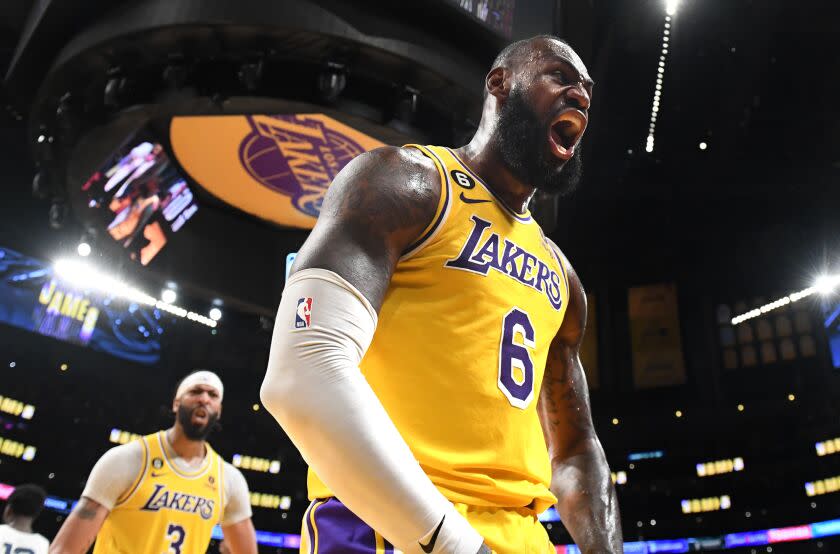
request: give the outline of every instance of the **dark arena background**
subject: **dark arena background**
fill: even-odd
[[[0,6],[0,366],[0,499],[21,483],[38,482],[50,496],[35,529],[51,539],[79,496],[91,467],[106,449],[171,424],[171,400],[177,380],[192,368],[213,368],[227,385],[221,428],[210,441],[248,480],[261,552],[296,552],[306,499],[306,464],[259,401],[275,313],[291,261],[316,219],[329,181],[354,156],[384,144],[465,144],[479,121],[483,79],[496,53],[511,40],[552,32],[574,44],[596,81],[581,189],[565,199],[536,195],[531,210],[576,267],[589,297],[589,321],[584,352],[595,422],[616,481],[627,552],[840,552],[840,71],[840,33],[835,2],[772,0],[427,0],[400,3],[367,0],[4,0]],[[578,552],[553,509],[542,516],[558,552]]]

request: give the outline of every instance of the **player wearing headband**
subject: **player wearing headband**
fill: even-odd
[[[257,550],[247,484],[241,473],[217,454],[205,440],[221,416],[224,387],[218,376],[210,371],[197,371],[187,376],[179,383],[172,405],[175,421],[172,427],[109,450],[101,457],[92,470],[78,505],[65,522],[52,544],[51,553],[82,554],[96,540],[94,553],[158,554],[162,552],[180,553],[206,552],[214,525],[221,524],[227,545],[233,554],[255,554]]]

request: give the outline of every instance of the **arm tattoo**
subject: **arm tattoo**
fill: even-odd
[[[99,508],[98,507],[90,506],[90,503],[83,499],[78,505],[73,513],[81,519],[88,520],[92,520],[97,516]]]

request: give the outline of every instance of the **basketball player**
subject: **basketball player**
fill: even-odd
[[[111,449],[102,456],[93,469],[78,504],[55,537],[50,553],[80,554],[86,552],[96,538],[94,553],[189,554],[206,552],[214,525],[221,523],[226,543],[233,554],[256,554],[257,548],[246,481],[240,472],[221,458],[205,440],[217,423],[221,413],[224,388],[219,376],[209,371],[197,371],[185,377],[178,386],[171,408],[176,415],[173,427]]]
[[[310,464],[309,495],[313,501],[304,517],[301,552],[332,554],[395,552],[532,554],[555,552],[537,515],[555,503],[564,524],[583,553],[623,552],[619,511],[604,452],[592,425],[586,381],[578,355],[587,316],[584,289],[568,261],[529,215],[528,202],[536,189],[568,194],[580,178],[580,141],[587,124],[593,84],[582,61],[568,44],[548,35],[514,43],[500,53],[486,77],[482,120],[470,144],[456,149],[433,146],[384,147],[357,157],[333,180],[316,225],[298,255],[279,307],[261,399]]]
[[[46,496],[45,490],[36,485],[26,484],[16,487],[9,497],[3,513],[3,525],[0,525],[0,546],[3,550],[3,554],[9,553],[16,554],[47,554],[50,542],[43,536],[33,531],[32,524],[43,509]]]

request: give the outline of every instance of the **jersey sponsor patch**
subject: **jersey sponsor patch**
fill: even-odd
[[[313,300],[311,297],[305,297],[298,300],[295,322],[295,329],[309,328],[311,324],[311,315]]]

